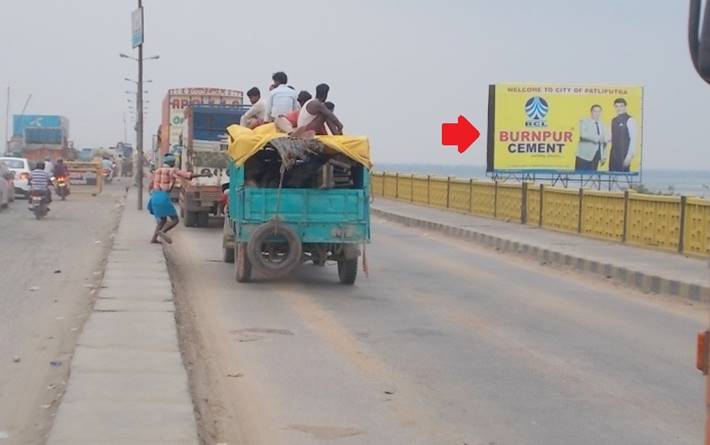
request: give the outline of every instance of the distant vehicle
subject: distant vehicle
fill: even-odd
[[[18,194],[29,199],[30,189],[29,183],[30,169],[29,161],[25,158],[13,157],[0,157],[0,161],[3,161],[14,174],[14,194]]]
[[[80,161],[89,162],[92,160],[94,151],[92,148],[82,148],[79,152],[78,156]]]

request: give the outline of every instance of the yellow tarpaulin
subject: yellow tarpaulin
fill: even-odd
[[[242,166],[251,157],[273,139],[287,137],[284,133],[278,132],[273,123],[259,126],[253,130],[236,124],[228,127],[227,131],[232,138],[232,142],[229,147],[229,154],[238,166]],[[316,136],[317,139],[329,148],[341,153],[369,168],[371,167],[369,142],[367,137],[361,136]]]

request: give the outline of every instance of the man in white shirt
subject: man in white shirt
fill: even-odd
[[[239,125],[253,129],[265,122],[266,114],[266,108],[265,101],[261,99],[260,91],[256,86],[247,91],[247,95],[252,105],[250,109],[241,117]]]
[[[283,131],[288,130],[285,128],[281,128],[278,123],[288,124],[288,120],[284,117],[295,110],[299,110],[300,106],[298,102],[298,93],[292,88],[287,86],[288,80],[287,75],[283,72],[275,72],[272,77],[274,85],[266,102],[266,121],[271,122],[276,122],[279,129]],[[278,119],[283,116],[283,119]]]
[[[629,172],[630,166],[635,150],[638,138],[637,133],[637,126],[634,119],[627,113],[627,101],[622,98],[618,98],[614,101],[614,105],[617,115],[612,121],[611,126],[611,150],[609,167],[609,171],[624,172]]]

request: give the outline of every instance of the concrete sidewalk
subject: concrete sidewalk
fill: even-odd
[[[71,366],[71,376],[48,440],[48,445],[118,444],[197,444],[198,440],[188,382],[178,345],[172,288],[161,246],[148,244],[155,222],[148,213],[136,211],[136,199],[134,191],[129,196],[107,265],[97,302],[81,334]]]
[[[623,284],[648,292],[664,293],[700,301],[710,301],[710,290],[707,260],[689,257],[678,254],[657,251],[524,225],[416,205],[377,197],[371,207],[373,214],[395,222],[440,232],[479,243],[503,251],[509,251],[531,256],[544,263],[570,266],[582,271],[601,274]]]

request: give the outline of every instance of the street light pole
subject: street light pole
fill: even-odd
[[[141,38],[141,42],[138,48],[138,73],[137,96],[137,109],[138,113],[137,130],[137,158],[136,181],[138,197],[137,198],[137,206],[139,211],[143,209],[143,188],[144,164],[143,141],[143,42]],[[138,8],[143,16],[142,0],[138,0]],[[144,29],[144,17],[142,17],[142,25]]]

